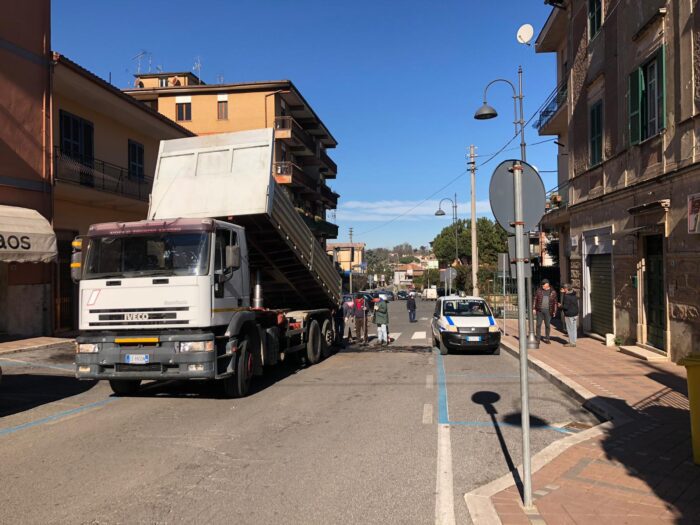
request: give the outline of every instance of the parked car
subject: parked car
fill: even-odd
[[[445,297],[440,297],[437,301],[435,310],[431,325],[433,341],[442,355],[446,355],[450,350],[487,350],[495,354],[500,354],[500,347],[501,331],[495,321],[493,311],[485,300],[479,297],[461,297],[452,295]]]
[[[393,292],[392,292],[385,290],[381,290],[379,291],[378,292],[378,297],[379,297],[388,302],[394,300]]]
[[[397,292],[396,296],[398,300],[404,300],[408,299],[409,294],[407,291],[403,290],[402,290],[398,292]]]

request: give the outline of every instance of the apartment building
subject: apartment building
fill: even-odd
[[[584,331],[598,335],[613,334],[620,344],[665,354],[675,362],[692,351],[700,351],[700,196],[700,143],[700,59],[696,49],[700,40],[700,14],[694,2],[609,0],[551,0],[552,11],[536,42],[536,52],[555,54],[558,81],[535,126],[541,135],[555,136],[558,147],[558,186],[549,193],[549,207],[540,225],[559,236],[561,281],[571,281],[581,298],[581,318]]]
[[[344,273],[348,273],[352,270],[353,273],[366,273],[365,247],[366,243],[327,243],[326,249],[328,254]]]
[[[329,188],[328,181],[336,178],[337,167],[326,151],[337,146],[337,141],[291,81],[278,81],[207,85],[192,73],[161,72],[163,73],[137,75],[134,89],[125,90],[126,93],[199,135],[265,128],[275,128],[274,172],[276,180],[291,198],[297,210],[320,242],[337,238],[337,225],[328,222],[327,212],[337,207],[338,195]]]

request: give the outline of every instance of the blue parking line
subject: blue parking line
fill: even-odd
[[[117,400],[117,398],[109,398],[72,409],[60,412],[37,420],[6,428],[0,429],[0,436],[8,435],[19,431],[49,423],[91,409],[100,407]]]
[[[436,361],[438,384],[438,424],[444,424],[456,426],[473,427],[494,427],[494,422],[472,421],[450,421],[448,411],[448,397],[446,383],[446,375],[444,365],[444,358],[438,351]],[[537,426],[531,425],[531,429],[538,429],[549,430],[565,434],[573,433],[565,429],[548,425],[539,425]],[[495,423],[500,427],[519,427],[522,425],[502,422]],[[449,374],[452,376],[461,374]],[[486,373],[483,377],[489,377]],[[492,374],[491,377],[499,377]]]

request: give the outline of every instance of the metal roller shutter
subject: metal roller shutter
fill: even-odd
[[[589,264],[590,266],[591,288],[591,331],[598,334],[603,335],[609,333],[613,333],[613,307],[611,255],[608,254],[604,255],[591,255]]]

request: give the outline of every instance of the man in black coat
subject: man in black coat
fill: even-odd
[[[572,284],[564,284],[561,289],[562,299],[560,306],[564,314],[565,324],[569,340],[569,342],[563,346],[572,347],[576,347],[577,333],[577,320],[579,312],[578,299],[576,293],[572,288]]]
[[[416,306],[415,295],[412,291],[409,296],[406,302],[407,308],[409,315],[409,322],[412,323],[416,321]]]

